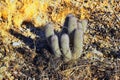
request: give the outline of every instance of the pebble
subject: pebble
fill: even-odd
[[[91,52],[97,55],[98,56],[103,57],[103,53],[95,49]]]
[[[22,45],[21,44],[21,42],[14,42],[11,44],[15,47]]]

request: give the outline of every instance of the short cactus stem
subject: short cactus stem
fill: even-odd
[[[61,42],[60,40],[61,44],[61,49],[63,53],[63,56],[66,63],[68,61],[71,60],[72,56],[69,44],[69,38],[67,34],[63,34],[61,37]]]
[[[79,58],[83,55],[83,37],[85,32],[87,28],[88,20],[85,19],[83,20],[78,21],[78,20],[74,15],[70,14],[66,17],[66,19],[64,23],[64,27],[63,27],[61,32],[57,34],[57,31],[55,35],[53,24],[52,23],[48,23],[45,27],[45,36],[49,46],[52,50],[56,57],[60,57],[62,55],[64,59],[65,62],[72,61],[70,60],[75,60]]]
[[[54,35],[54,29],[52,23],[48,23],[45,27],[45,35],[47,38],[53,35]]]
[[[79,59],[77,58],[81,57],[83,49],[83,30],[81,29],[76,29],[74,35],[74,47],[73,45],[74,49],[73,54],[73,59]]]
[[[77,27],[77,19],[74,15],[70,14],[66,17],[68,17],[68,27],[67,27],[70,41],[70,46],[73,46],[73,42],[74,32]]]
[[[85,19],[81,21],[84,33],[86,31],[88,23],[88,20]]]
[[[56,57],[60,57],[61,56],[61,52],[59,47],[58,38],[56,35],[52,35],[51,40],[51,47],[53,52]]]
[[[81,22],[78,22],[77,27],[77,29],[83,30],[83,27]]]
[[[68,23],[68,33],[71,34],[77,27],[77,18],[72,15],[73,14],[69,14],[68,17],[69,18]]]
[[[45,35],[49,45],[50,43],[50,38],[53,34],[54,36],[54,31],[53,24],[52,23],[48,23],[45,27]]]

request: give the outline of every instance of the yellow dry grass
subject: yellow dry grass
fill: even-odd
[[[4,36],[9,37],[8,34],[9,34],[8,31],[10,28],[20,28],[23,21],[29,21],[33,22],[36,27],[38,26],[38,27],[46,24],[46,23],[51,21],[58,25],[59,26],[55,26],[56,29],[59,29],[57,28],[61,26],[59,25],[63,25],[64,20],[67,14],[72,13],[78,17],[79,19],[83,19],[85,18],[89,19],[91,16],[91,12],[97,11],[104,12],[109,12],[112,14],[114,14],[120,11],[120,1],[118,2],[115,1],[117,0],[90,0],[86,1],[82,0],[0,0],[0,36]],[[11,56],[15,56],[11,54],[10,55],[3,58],[3,62],[7,62],[4,64],[8,65],[5,67],[1,67],[0,69],[0,73],[2,73],[3,77],[8,77],[9,80],[13,80],[14,79],[13,77],[11,78],[12,75],[8,72],[5,71],[8,69],[9,63],[11,60],[15,60]],[[71,72],[71,70],[69,71],[66,70],[66,75],[69,75]],[[88,58],[94,55],[88,54],[87,56]],[[111,24],[112,19],[110,20],[108,25],[112,25]],[[97,40],[99,38],[94,38],[93,41]],[[5,42],[7,38],[1,38],[4,39]],[[89,42],[87,38],[85,42]],[[106,38],[106,43],[107,42],[107,40],[110,38]],[[106,44],[102,45],[100,46],[105,46]],[[2,54],[3,53],[0,53],[0,57]],[[2,79],[1,76],[0,74],[0,79]],[[13,53],[11,52],[6,52],[9,53]],[[117,15],[120,16],[120,14]],[[109,43],[109,42],[107,43],[108,45]],[[11,48],[10,50],[12,51]],[[113,15],[112,17],[114,17]]]
[[[46,22],[52,21],[56,23],[56,24],[60,24],[62,25],[64,21],[65,16],[70,13],[72,13],[79,16],[80,19],[89,18],[90,16],[90,12],[93,12],[91,10],[97,10],[99,9],[101,11],[109,11],[113,13],[114,11],[114,9],[118,11],[119,9],[119,5],[116,4],[115,0],[111,0],[109,3],[109,0],[98,1],[90,0],[86,2],[83,0],[76,0],[78,1],[70,0],[55,0],[57,1],[51,0],[45,0],[47,1],[41,0],[1,0],[0,3],[0,27],[1,33],[5,35],[4,31],[8,30],[9,29],[14,26],[15,27],[20,27],[23,21],[32,21],[37,26],[45,25]],[[113,8],[113,6],[117,6]],[[90,9],[90,10],[89,11],[88,8]],[[51,14],[48,13],[50,12]],[[105,8],[106,7],[108,8]]]

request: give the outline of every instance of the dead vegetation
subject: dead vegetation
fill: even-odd
[[[62,80],[66,80],[70,79],[77,80],[119,80],[120,78],[120,59],[119,61],[120,55],[120,13],[120,2],[119,0],[115,0],[93,1],[89,0],[91,1],[68,0],[62,1],[56,0],[58,1],[51,0],[47,2],[36,0],[35,1],[31,0],[1,0],[0,3],[0,59],[0,80],[12,80],[16,79],[25,80],[29,79],[42,80],[55,80],[59,79]],[[85,18],[89,20],[89,24],[86,33],[85,31],[84,42],[84,52],[83,50],[84,55],[77,61],[73,62],[65,63],[60,59],[56,59],[49,49],[44,38],[44,32],[43,28],[46,23],[49,22],[54,22],[56,31],[60,31],[61,28],[63,24],[65,18],[68,13],[72,13],[80,19],[84,19]]]

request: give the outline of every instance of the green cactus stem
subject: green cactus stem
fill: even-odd
[[[73,49],[74,47],[73,55],[73,59],[77,59],[82,55],[83,47],[83,30],[81,29],[76,29],[74,35],[74,44]]]
[[[85,19],[81,21],[83,28],[84,33],[85,32],[87,28],[88,22],[89,21]]]
[[[54,31],[53,24],[52,23],[48,23],[45,27],[45,35],[49,45],[50,43],[50,38],[53,34],[54,36]]]
[[[46,38],[50,37],[50,36],[54,35],[54,31],[53,24],[52,23],[48,23],[45,27],[45,34]]]
[[[78,22],[77,25],[78,23],[77,29],[79,29],[83,30],[83,27],[81,22],[79,20]]]
[[[77,18],[75,17],[71,14],[69,14],[68,17],[69,17],[68,24],[68,33],[71,34],[77,27]]]
[[[65,62],[69,61],[69,59],[70,61],[72,56],[69,44],[69,38],[67,34],[63,34],[61,37],[61,42],[60,40],[61,44],[61,49],[63,53],[63,55]]]
[[[57,35],[52,35],[51,40],[51,46],[52,50],[56,57],[60,57],[61,56],[61,52],[59,46],[58,38]]]
[[[73,14],[69,14],[67,17],[68,22],[67,23],[67,28],[69,36],[70,42],[70,47],[72,50],[73,42],[74,32],[77,27],[77,19]]]

